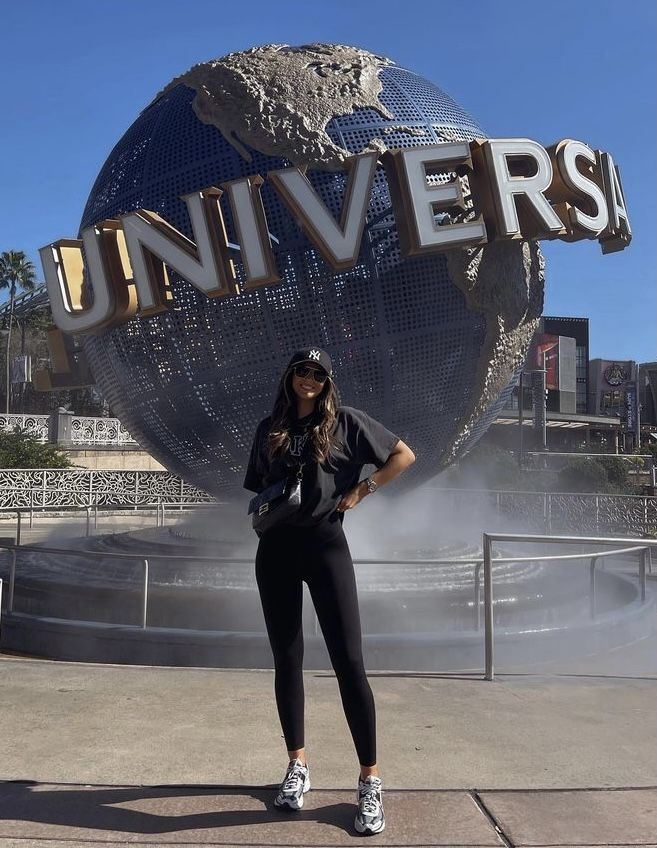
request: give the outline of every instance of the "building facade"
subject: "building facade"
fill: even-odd
[[[641,417],[643,425],[652,425],[653,429],[657,426],[657,362],[644,363],[639,365],[639,401],[641,405]]]
[[[588,370],[589,348],[589,318],[542,316],[532,341],[525,365],[525,372],[546,369],[547,412],[573,414],[586,414],[588,410],[589,380]],[[525,382],[523,409],[532,409],[532,400],[528,377]],[[517,390],[504,409],[518,410],[518,395]]]
[[[637,399],[636,394],[638,378],[637,363],[632,360],[610,360],[597,358],[591,360],[589,364],[589,409],[591,414],[608,417],[617,417],[627,424],[628,430],[634,430],[636,426],[635,416]]]
[[[530,387],[532,380],[529,372],[545,371],[545,401],[547,413],[547,445],[549,450],[586,450],[605,452],[629,452],[638,449],[638,428],[641,423],[644,432],[657,427],[657,362],[640,365],[631,360],[589,359],[589,318],[543,316],[532,341],[524,368],[523,393],[523,413],[525,428],[538,423],[533,403],[542,401]],[[497,441],[511,448],[517,437],[512,432],[518,422],[518,388],[498,418],[491,435]],[[533,434],[525,440],[529,443],[537,441]]]
[[[576,414],[589,412],[588,406],[589,376],[588,372],[589,354],[589,318],[544,316],[532,347],[538,352],[541,347],[553,341],[555,351],[551,358],[552,364],[550,368],[550,357],[546,357],[546,372],[547,406],[548,411]],[[540,358],[535,355],[535,362]],[[534,367],[542,367],[539,363]]]

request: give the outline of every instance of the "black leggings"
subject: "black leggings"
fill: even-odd
[[[304,692],[302,670],[304,648],[302,626],[302,580],[307,583],[338,683],[345,715],[351,732],[360,764],[367,766],[376,764],[375,703],[363,663],[360,617],[353,563],[341,522],[330,523],[326,521],[314,527],[293,527],[281,525],[272,528],[260,537],[256,556],[255,573],[268,634],[274,658],[276,702],[287,749],[296,750],[304,747]]]

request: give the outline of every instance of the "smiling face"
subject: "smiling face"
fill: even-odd
[[[320,395],[327,382],[322,383],[316,382],[311,376],[299,377],[293,370],[292,379],[292,387],[297,398],[305,400],[314,400]]]

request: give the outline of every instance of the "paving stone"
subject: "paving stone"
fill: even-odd
[[[0,845],[4,848],[8,839],[39,840],[50,848],[52,839],[67,844],[120,842],[126,844],[177,845],[342,846],[362,837],[353,828],[356,805],[356,790],[326,790],[314,788],[306,795],[303,809],[297,812],[279,810],[273,806],[275,787],[154,787],[78,786],[51,784],[0,783]],[[367,837],[371,845],[438,846],[500,847],[502,843],[488,819],[468,792],[384,791],[386,827],[383,833]]]
[[[479,793],[482,801],[515,847],[554,845],[562,846],[605,845],[642,845],[657,842],[657,788],[629,788],[612,790],[516,791],[493,791]]]

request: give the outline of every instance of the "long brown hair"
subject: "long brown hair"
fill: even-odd
[[[317,396],[309,434],[312,458],[320,463],[324,463],[329,456],[331,447],[339,447],[340,443],[333,432],[334,425],[340,400],[337,388],[331,377],[326,378],[321,393]],[[296,420],[296,397],[292,384],[294,365],[285,371],[280,380],[273,408],[267,443],[268,458],[270,462],[276,457],[284,456],[291,444],[290,427]]]

